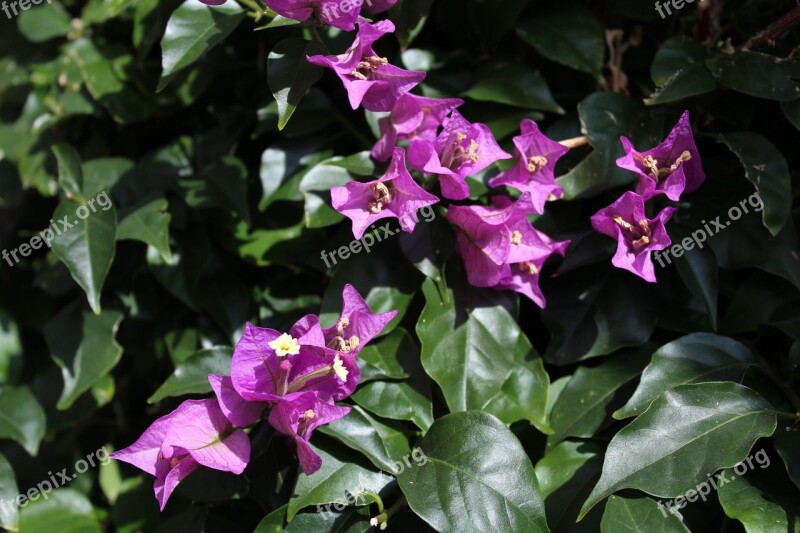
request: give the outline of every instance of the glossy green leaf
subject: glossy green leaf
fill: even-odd
[[[613,410],[613,405],[621,403],[619,397],[625,386],[638,377],[650,358],[649,350],[645,347],[632,352],[620,354],[614,358],[595,367],[579,367],[562,391],[552,410],[550,417],[550,424],[554,432],[548,439],[548,446],[553,446],[568,437],[591,437],[609,422],[609,411]]]
[[[361,384],[378,379],[395,379],[399,380],[409,378],[410,374],[404,367],[413,367],[413,358],[419,363],[419,348],[406,330],[402,328],[397,328],[386,336],[368,344],[360,351],[358,360],[361,371]]]
[[[777,235],[784,227],[791,211],[792,197],[792,190],[788,164],[779,149],[763,136],[754,132],[724,133],[718,136],[719,141],[727,146],[737,156],[744,167],[746,178],[754,184],[763,204],[763,218],[764,224],[773,235]]]
[[[517,35],[524,41],[532,46],[545,57],[574,69],[590,74],[596,79],[600,77],[603,64],[605,48],[605,37],[603,27],[590,10],[575,2],[570,2],[551,5],[537,11],[535,17],[522,20],[516,26]]]
[[[208,374],[229,375],[232,351],[229,347],[216,347],[198,351],[180,363],[172,374],[148,399],[148,403],[156,403],[167,397],[181,396],[191,394],[202,394],[211,392],[211,387],[208,381]]]
[[[162,59],[162,71],[157,90],[162,91],[180,71],[193,64],[224,40],[239,24],[245,17],[245,10],[236,2],[228,2],[219,6],[211,6],[191,0],[185,0],[170,17],[161,41]]]
[[[20,533],[47,531],[54,529],[64,533],[99,533],[103,531],[96,517],[91,503],[87,497],[72,488],[62,488],[50,493],[48,498],[38,498],[20,511],[19,529]]]
[[[45,434],[46,426],[46,419],[44,411],[38,401],[27,387],[13,387],[5,386],[0,389],[0,434],[0,438],[11,438],[19,443],[33,456],[37,455],[40,443]]]
[[[776,56],[750,51],[737,51],[732,54],[721,54],[706,61],[707,66],[722,85],[744,94],[756,97],[786,102],[800,98],[800,84],[794,80],[800,77],[800,63],[795,59],[783,59]]]
[[[538,71],[518,65],[504,64],[495,67],[480,78],[480,81],[462,95],[475,100],[485,102],[493,102],[531,109],[563,113],[563,109],[555,101],[552,96],[545,80]]]
[[[677,515],[662,510],[654,500],[645,497],[637,498],[629,498],[618,496],[611,496],[606,505],[601,524],[601,533],[637,533],[645,531],[649,533],[686,533],[690,531]]]
[[[462,3],[466,9],[467,14],[476,30],[481,37],[486,47],[490,48],[495,46],[505,34],[511,30],[520,15],[530,0],[506,0],[502,9],[497,9],[496,4],[489,0],[467,0]]]
[[[581,517],[603,499],[624,488],[635,488],[657,497],[676,497],[705,480],[716,470],[733,466],[746,457],[756,440],[772,435],[776,427],[776,414],[771,405],[751,389],[731,382],[712,382],[692,385],[684,385],[668,391],[657,398],[646,412],[616,434],[609,445],[605,457],[602,476],[582,508]]]
[[[319,428],[320,432],[330,436],[361,453],[371,461],[375,466],[388,473],[393,473],[397,468],[394,463],[410,452],[408,440],[401,432],[371,416],[356,405],[349,414],[344,417]]]
[[[543,504],[533,466],[516,437],[494,416],[483,412],[467,411],[448,415],[437,420],[419,443],[428,460],[423,464],[405,469],[398,478],[399,484],[412,510],[438,531],[470,531],[478,524],[491,524],[495,531],[510,531],[543,532],[548,531]]]
[[[308,62],[305,57],[326,54],[325,47],[314,41],[306,41],[301,39],[291,38],[279,42],[270,53],[267,62],[267,77],[270,89],[278,105],[279,120],[278,129],[283,130],[308,89],[322,77],[323,70],[319,67]]]
[[[106,310],[99,314],[67,312],[61,314],[48,324],[45,333],[52,357],[61,370],[64,382],[64,387],[57,405],[58,409],[65,410],[72,406],[79,397],[116,366],[122,355],[122,348],[116,341],[116,334],[123,317],[122,312]]]
[[[84,180],[80,157],[79,153],[71,146],[63,143],[55,145],[51,148],[58,162],[59,176],[59,185],[62,190],[69,197],[80,197],[83,193],[83,180]]]
[[[674,102],[711,92],[717,88],[717,84],[713,76],[706,67],[705,62],[708,56],[706,50],[696,41],[685,36],[679,35],[669,39],[660,47],[653,61],[651,72],[652,78],[657,87],[657,91],[645,102],[649,105],[654,105]]]
[[[605,446],[596,441],[566,440],[549,449],[536,465],[535,469],[546,511],[548,524],[551,530],[558,531],[564,529],[575,531],[596,532],[599,528],[602,504],[595,509],[580,523],[575,523],[583,503],[601,474]]]
[[[94,213],[85,205],[79,206],[71,202],[62,202],[56,209],[52,217],[56,222],[60,235],[56,235],[52,242],[53,253],[67,266],[73,278],[85,292],[90,305],[96,314],[101,310],[100,300],[102,289],[115,255],[116,230],[117,226],[116,209],[112,206],[107,210],[98,208]],[[83,221],[80,217],[81,213],[87,213]],[[62,220],[71,227],[65,227]]]
[[[15,501],[19,493],[13,468],[4,455],[0,454],[0,502],[2,502],[2,506],[0,506],[0,526],[8,530],[14,531],[17,530],[19,515],[19,509],[14,505],[7,505],[7,503]],[[1,398],[2,392],[0,393]]]
[[[41,0],[33,4],[25,3],[33,9],[24,10],[20,9],[20,13],[17,22],[19,30],[28,40],[34,43],[42,43],[54,38],[67,36],[73,29],[71,23],[72,18],[63,6],[57,1],[48,0],[46,7]]]
[[[539,357],[512,317],[502,307],[488,307],[472,309],[464,322],[456,325],[457,314],[453,290],[440,296],[433,281],[427,278],[422,287],[427,302],[417,325],[417,333],[422,343],[422,363],[426,372],[440,385],[450,412],[484,410],[497,416],[506,423],[527,419],[543,432],[551,432],[546,419],[549,378]]]
[[[680,385],[718,381],[731,381],[740,382],[746,373],[752,369],[757,363],[754,355],[747,347],[732,339],[708,333],[693,333],[664,345],[655,352],[650,363],[642,374],[640,384],[633,395],[624,406],[614,413],[614,418],[623,419],[642,414],[654,400],[663,393]]]
[[[378,493],[393,479],[386,474],[367,469],[353,462],[349,455],[332,454],[325,450],[311,446],[322,459],[322,468],[310,476],[301,475],[299,476],[287,509],[287,519],[290,523],[299,511],[308,506],[314,506],[340,502],[347,502],[348,494],[355,499],[366,491]]]
[[[168,210],[168,200],[162,199],[155,200],[126,212],[120,213],[120,221],[117,228],[116,235],[116,240],[136,240],[154,247],[159,252],[166,262],[171,262],[171,253],[169,243],[169,227],[171,216]]]
[[[796,533],[800,532],[800,506],[797,506],[797,500],[793,501],[793,508],[787,509],[776,502],[774,496],[769,493],[770,486],[765,486],[763,490],[750,482],[748,477],[734,474],[734,470],[728,470],[722,474],[727,476],[728,482],[719,484],[719,501],[727,516],[740,522],[747,533],[762,533],[777,532]]]

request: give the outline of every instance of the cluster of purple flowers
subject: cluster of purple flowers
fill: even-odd
[[[457,110],[463,100],[427,98],[409,93],[425,78],[425,73],[402,70],[378,55],[371,49],[377,39],[395,30],[392,21],[384,20],[373,24],[359,18],[356,39],[342,56],[308,56],[308,62],[333,69],[341,80],[354,110],[360,106],[369,111],[390,113],[379,121],[381,135],[371,153],[376,160],[390,163],[387,171],[380,179],[365,183],[353,182],[331,190],[333,208],[352,220],[354,238],[359,239],[370,225],[383,218],[398,218],[405,232],[414,231],[417,210],[438,203],[439,199],[414,181],[405,164],[424,175],[437,177],[443,197],[457,202],[470,196],[466,178],[511,155],[501,149],[488,126],[467,121]],[[466,265],[470,283],[477,286],[518,291],[543,307],[546,301],[538,287],[538,275],[543,264],[553,253],[564,254],[568,242],[556,242],[533,228],[526,218],[529,213],[542,213],[546,200],[559,198],[562,193],[554,178],[555,163],[568,149],[545,137],[533,121],[525,120],[521,124],[522,135],[514,139],[519,164],[490,181],[491,186],[507,185],[519,189],[524,195],[514,204],[509,199],[496,198],[494,207],[456,206],[450,208],[448,218],[458,230],[458,249]],[[408,143],[408,149],[396,146],[400,140]]]
[[[349,413],[350,408],[334,404],[351,395],[361,380],[357,357],[361,349],[381,332],[396,315],[397,310],[375,315],[353,286],[346,285],[343,292],[343,309],[337,322],[329,328],[322,328],[316,315],[306,315],[285,333],[247,324],[233,354],[230,376],[209,375],[208,380],[215,394],[214,398],[184,401],[177,409],[155,421],[134,444],[111,455],[115,459],[127,462],[156,477],[154,491],[162,511],[178,483],[200,466],[241,475],[250,459],[250,441],[246,429],[258,423],[269,408],[267,422],[278,432],[293,440],[302,470],[309,475],[321,468],[322,460],[307,443],[315,428],[341,418]]]
[[[671,240],[666,231],[665,226],[675,212],[675,207],[666,207],[652,218],[648,218],[646,212],[646,202],[662,195],[674,202],[678,201],[683,193],[692,192],[699,188],[706,179],[692,132],[688,110],[682,116],[665,141],[649,151],[638,152],[627,137],[620,138],[626,154],[616,162],[618,166],[637,174],[639,180],[636,190],[624,193],[617,201],[595,214],[591,219],[595,231],[616,239],[618,244],[612,263],[615,267],[627,270],[650,282],[656,282],[655,269],[651,257],[654,252],[666,249],[671,245]]]

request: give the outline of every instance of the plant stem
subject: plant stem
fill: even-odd
[[[774,47],[775,40],[798,24],[800,24],[800,6],[797,6],[781,18],[766,28],[766,29],[752,37],[740,48],[743,50],[749,50],[767,43]]]
[[[583,146],[589,145],[589,141],[587,136],[581,136],[579,137],[572,138],[559,141],[559,143],[571,149]]]

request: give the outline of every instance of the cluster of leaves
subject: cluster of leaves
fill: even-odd
[[[232,348],[247,320],[283,331],[304,313],[320,310],[327,326],[338,316],[342,286],[353,283],[375,312],[400,311],[383,336],[359,354],[363,382],[352,398],[353,412],[312,437],[324,467],[312,476],[301,475],[285,439],[253,434],[253,460],[243,476],[198,471],[183,482],[163,514],[159,514],[148,476],[112,462],[1,518],[3,528],[35,532],[63,523],[76,530],[367,531],[371,515],[386,504],[390,527],[440,530],[557,531],[716,530],[799,531],[800,469],[797,378],[800,359],[800,256],[796,231],[800,128],[800,65],[794,53],[798,38],[785,31],[750,40],[796,6],[792,0],[698,1],[663,21],[649,2],[634,0],[575,1],[489,0],[400,0],[387,16],[397,24],[397,39],[379,42],[379,52],[407,68],[428,72],[421,89],[426,96],[465,98],[464,116],[488,124],[507,151],[522,118],[533,118],[553,140],[587,135],[589,144],[564,156],[556,172],[566,195],[533,224],[556,239],[572,241],[565,260],[541,273],[549,306],[543,311],[512,293],[470,288],[443,210],[432,220],[327,269],[319,254],[351,243],[350,224],[330,206],[329,188],[382,174],[368,154],[378,132],[375,114],[350,110],[338,79],[305,62],[305,54],[342,53],[352,38],[345,32],[277,17],[253,0],[208,7],[197,0],[52,0],[0,21],[0,249],[14,249],[104,191],[114,200],[44,248],[0,268],[0,499],[8,501],[105,444],[108,451],[130,444],[153,420],[185,399],[209,394],[208,374],[228,372]],[[758,191],[765,209],[742,217],[659,272],[657,285],[610,266],[614,242],[592,231],[588,218],[630,188],[633,176],[614,165],[625,134],[642,150],[659,143],[684,109],[690,109],[708,180],[701,189],[682,198],[668,231],[676,243]],[[772,461],[673,514],[662,513],[656,500],[676,498],[762,449]],[[340,501],[366,483],[379,498],[361,498],[341,512],[316,512],[316,506]],[[470,178],[471,202],[485,202],[496,166]],[[397,471],[396,464],[418,446],[429,460]]]

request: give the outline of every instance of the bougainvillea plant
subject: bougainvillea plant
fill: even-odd
[[[697,2],[482,0],[50,0],[2,3],[0,81],[0,527],[23,533],[65,528],[71,531],[510,531],[695,531],[800,532],[800,254],[797,234],[800,151],[800,7],[792,0],[705,0]]]

